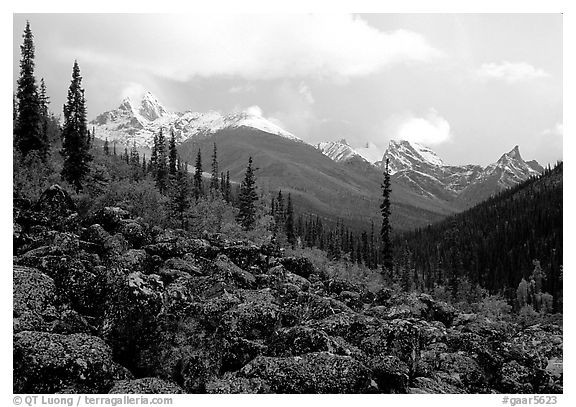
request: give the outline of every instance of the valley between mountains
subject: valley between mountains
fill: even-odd
[[[540,173],[544,169],[535,161],[524,161],[517,146],[486,167],[473,164],[458,166],[447,164],[430,148],[405,140],[392,140],[381,160],[373,161],[374,153],[360,149],[356,151],[344,140],[323,143],[313,146],[254,112],[224,114],[214,111],[204,112],[169,112],[153,94],[146,92],[140,100],[124,99],[117,108],[99,115],[89,123],[94,127],[96,138],[115,143],[119,151],[135,146],[144,153],[149,150],[154,134],[161,130],[167,133],[174,132],[182,160],[193,164],[199,148],[202,152],[204,168],[209,168],[212,145],[217,143],[221,168],[229,170],[232,181],[240,180],[248,157],[252,156],[258,168],[258,184],[262,192],[274,193],[279,189],[292,194],[298,213],[319,215],[329,224],[343,223],[358,230],[369,228],[371,223],[379,220],[380,187],[384,163],[389,158],[392,184],[392,223],[396,231],[408,230],[427,225],[472,206],[503,190]]]

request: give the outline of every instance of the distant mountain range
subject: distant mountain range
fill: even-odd
[[[191,163],[195,161],[197,150],[202,149],[205,168],[209,168],[213,143],[217,143],[220,169],[229,170],[232,180],[241,180],[249,155],[253,157],[258,169],[257,174],[261,191],[275,192],[279,189],[293,193],[296,209],[303,213],[319,215],[329,222],[340,219],[352,227],[367,228],[371,221],[379,222],[380,187],[384,162],[389,158],[392,183],[393,223],[396,229],[404,230],[432,223],[475,204],[503,189],[514,185],[542,171],[542,167],[535,161],[523,161],[517,146],[494,163],[485,168],[473,164],[461,166],[446,165],[431,149],[412,142],[392,140],[382,159],[376,162],[375,148],[369,145],[361,149],[353,149],[345,140],[309,145],[296,136],[257,114],[244,112],[228,114],[211,111],[204,113],[188,111],[181,113],[170,112],[148,91],[138,102],[125,98],[118,108],[98,115],[91,123],[96,129],[96,137],[128,146],[135,145],[140,148],[150,148],[155,133],[161,129],[174,132],[182,159]]]
[[[393,180],[410,188],[425,196],[456,202],[458,206],[464,208],[484,200],[496,192],[515,185],[529,178],[542,172],[543,168],[537,161],[524,161],[520,154],[518,145],[514,147],[511,151],[502,155],[496,162],[485,167],[473,164],[456,166],[445,164],[439,156],[429,148],[416,143],[403,140],[391,140],[382,160],[372,163],[377,168],[383,171],[387,158],[389,162],[389,169]],[[369,163],[362,153],[355,150],[344,140],[333,142],[321,143],[316,146],[322,153],[337,162],[365,161]]]

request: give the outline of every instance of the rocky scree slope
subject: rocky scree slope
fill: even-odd
[[[198,239],[181,230],[158,229],[133,218],[122,208],[108,207],[81,221],[72,202],[63,189],[56,185],[45,191],[38,202],[15,201],[13,238],[15,251],[13,275],[14,393],[483,393],[561,393],[563,376],[547,367],[562,354],[562,330],[556,325],[534,326],[528,329],[470,314],[460,314],[455,309],[424,294],[399,295],[386,288],[373,292],[344,280],[331,278],[328,270],[319,270],[306,258],[286,257],[273,244],[257,246],[245,241],[230,241],[219,235]]]

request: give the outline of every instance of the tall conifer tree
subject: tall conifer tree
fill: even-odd
[[[291,198],[291,194],[289,192],[287,203],[285,221],[285,230],[288,242],[293,247],[296,242],[296,238],[294,230],[294,219],[293,206]]]
[[[249,157],[248,165],[246,170],[244,179],[241,184],[238,198],[239,204],[239,212],[237,218],[238,221],[245,231],[253,228],[256,218],[256,209],[255,204],[258,198],[256,190],[254,170],[252,167],[252,157]]]
[[[163,195],[166,191],[167,187],[168,175],[167,159],[166,148],[166,141],[161,128],[157,138],[156,155],[157,153],[155,169],[156,167],[156,183],[159,190]]]
[[[17,82],[17,91],[16,96],[18,100],[18,110],[15,131],[15,145],[24,156],[33,151],[37,151],[42,159],[46,159],[48,148],[47,140],[43,136],[43,123],[40,100],[34,72],[34,67],[35,49],[33,41],[33,35],[28,21],[23,36],[23,43],[20,48],[21,52],[20,67],[20,75]]]
[[[215,191],[219,189],[218,169],[217,152],[217,148],[216,143],[214,143],[213,150],[211,169],[212,171],[211,176],[210,189]]]
[[[391,207],[390,197],[391,191],[391,186],[389,168],[389,159],[386,159],[384,178],[383,185],[382,183],[383,200],[380,206],[382,217],[381,237],[382,251],[382,261],[383,271],[386,273],[391,273],[393,266],[391,236],[391,227],[390,223]]]
[[[177,151],[174,131],[172,129],[171,131],[171,135],[169,143],[169,172],[171,176],[176,176],[177,170],[177,155],[178,157]]]
[[[85,100],[84,91],[82,88],[82,79],[77,61],[75,61],[73,66],[72,79],[68,92],[67,102],[64,106],[64,123],[62,133],[63,147],[61,152],[64,158],[64,162],[62,172],[62,177],[67,181],[73,185],[78,193],[82,188],[82,182],[89,172],[89,163],[92,159],[89,149],[89,132],[87,128]]]
[[[199,148],[197,155],[195,166],[195,172],[193,178],[193,192],[196,202],[203,194],[203,188],[202,173],[203,175],[202,162],[201,151]]]

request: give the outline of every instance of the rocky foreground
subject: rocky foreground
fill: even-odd
[[[13,320],[14,338],[14,393],[449,393],[562,393],[562,372],[557,362],[562,358],[562,327],[550,323],[525,327],[472,314],[461,314],[449,305],[424,294],[401,295],[385,288],[375,293],[346,281],[330,277],[329,271],[316,269],[306,258],[284,257],[275,245],[257,246],[245,241],[229,241],[219,235],[197,240],[182,230],[165,230],[147,225],[119,208],[106,208],[81,222],[72,201],[59,186],[52,186],[36,203],[15,201],[14,224]]]

